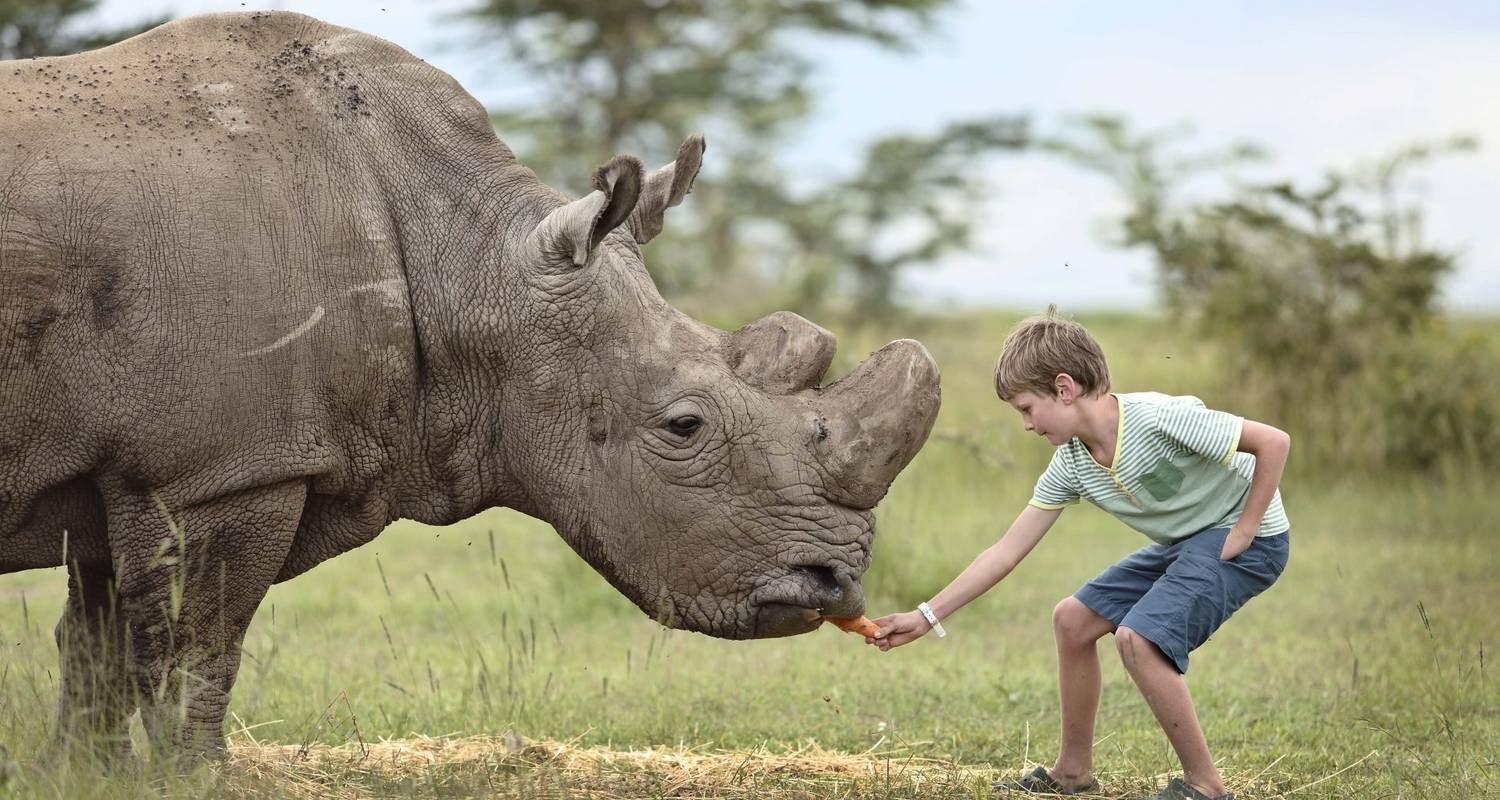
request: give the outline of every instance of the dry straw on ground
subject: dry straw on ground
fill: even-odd
[[[810,744],[792,751],[719,751],[663,747],[631,751],[558,742],[524,742],[518,737],[423,738],[332,746],[318,744],[306,746],[244,742],[234,745],[222,788],[231,795],[345,799],[384,796],[437,796],[628,798],[858,798],[988,797],[990,782],[1017,773],[1017,766],[1000,769],[960,765],[895,749],[856,754],[834,753]],[[1149,796],[1168,776],[1105,776],[1105,798]],[[1292,792],[1262,780],[1268,770],[1231,779],[1231,788],[1244,798],[1279,797]]]
[[[498,796],[559,796],[601,798],[673,797],[678,798],[799,797],[850,796],[850,789],[888,787],[895,796],[924,796],[975,785],[988,774],[933,759],[891,753],[858,755],[831,753],[812,744],[792,752],[709,752],[685,748],[610,749],[555,742],[523,742],[516,737],[421,738],[344,746],[244,744],[233,747],[228,779],[250,790],[275,785],[291,797],[352,798],[376,795],[405,786],[444,795],[467,786]]]

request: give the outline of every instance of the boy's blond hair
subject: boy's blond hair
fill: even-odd
[[[1046,314],[1025,319],[1013,329],[1004,342],[994,373],[995,388],[1000,398],[1006,402],[1027,389],[1043,397],[1056,396],[1055,379],[1059,373],[1071,376],[1084,396],[1107,392],[1110,387],[1109,369],[1101,348],[1088,330],[1078,323],[1058,316],[1055,305],[1049,305]]]

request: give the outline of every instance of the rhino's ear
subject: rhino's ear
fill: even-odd
[[[641,191],[644,169],[640,160],[632,156],[618,155],[595,170],[592,180],[594,191],[584,197],[555,209],[538,224],[530,236],[544,257],[565,262],[568,266],[583,267],[591,254],[608,233],[627,219],[635,207]]]
[[[706,142],[702,134],[695,134],[686,138],[680,146],[674,161],[656,170],[646,179],[644,191],[629,220],[630,229],[638,243],[646,244],[662,231],[665,209],[678,205],[689,192],[700,169]]]

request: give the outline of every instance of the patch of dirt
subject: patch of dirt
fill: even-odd
[[[231,797],[263,796],[267,791],[284,797],[337,799],[383,796],[583,797],[604,800],[647,797],[698,798],[782,798],[789,800],[831,797],[927,798],[932,797],[987,797],[991,781],[1022,773],[1022,768],[963,765],[897,747],[854,754],[826,751],[812,743],[793,751],[728,751],[669,747],[623,750],[550,741],[527,741],[511,734],[504,737],[439,738],[308,746],[247,742],[234,743],[222,790]],[[1121,776],[1103,776],[1107,798],[1147,797],[1164,785],[1169,776]],[[1231,789],[1243,797],[1277,797],[1287,788],[1267,785],[1258,775],[1230,778]]]
[[[329,111],[336,119],[357,116],[370,116],[366,101],[357,82],[359,74],[340,60],[321,53],[313,44],[294,39],[267,63],[266,69],[270,80],[272,99],[281,100],[291,96],[295,89],[295,81],[307,82],[318,87],[330,98]]]

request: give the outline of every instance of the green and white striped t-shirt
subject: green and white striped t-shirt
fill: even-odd
[[[1197,397],[1142,393],[1116,394],[1119,404],[1119,427],[1112,467],[1101,466],[1077,437],[1059,446],[1037,483],[1030,504],[1045,509],[1057,509],[1085,498],[1158,543],[1171,543],[1208,528],[1230,527],[1241,515],[1256,461],[1252,454],[1236,452],[1244,419],[1228,413],[1208,409]],[[1290,529],[1278,489],[1260,524],[1258,536],[1278,535]]]

